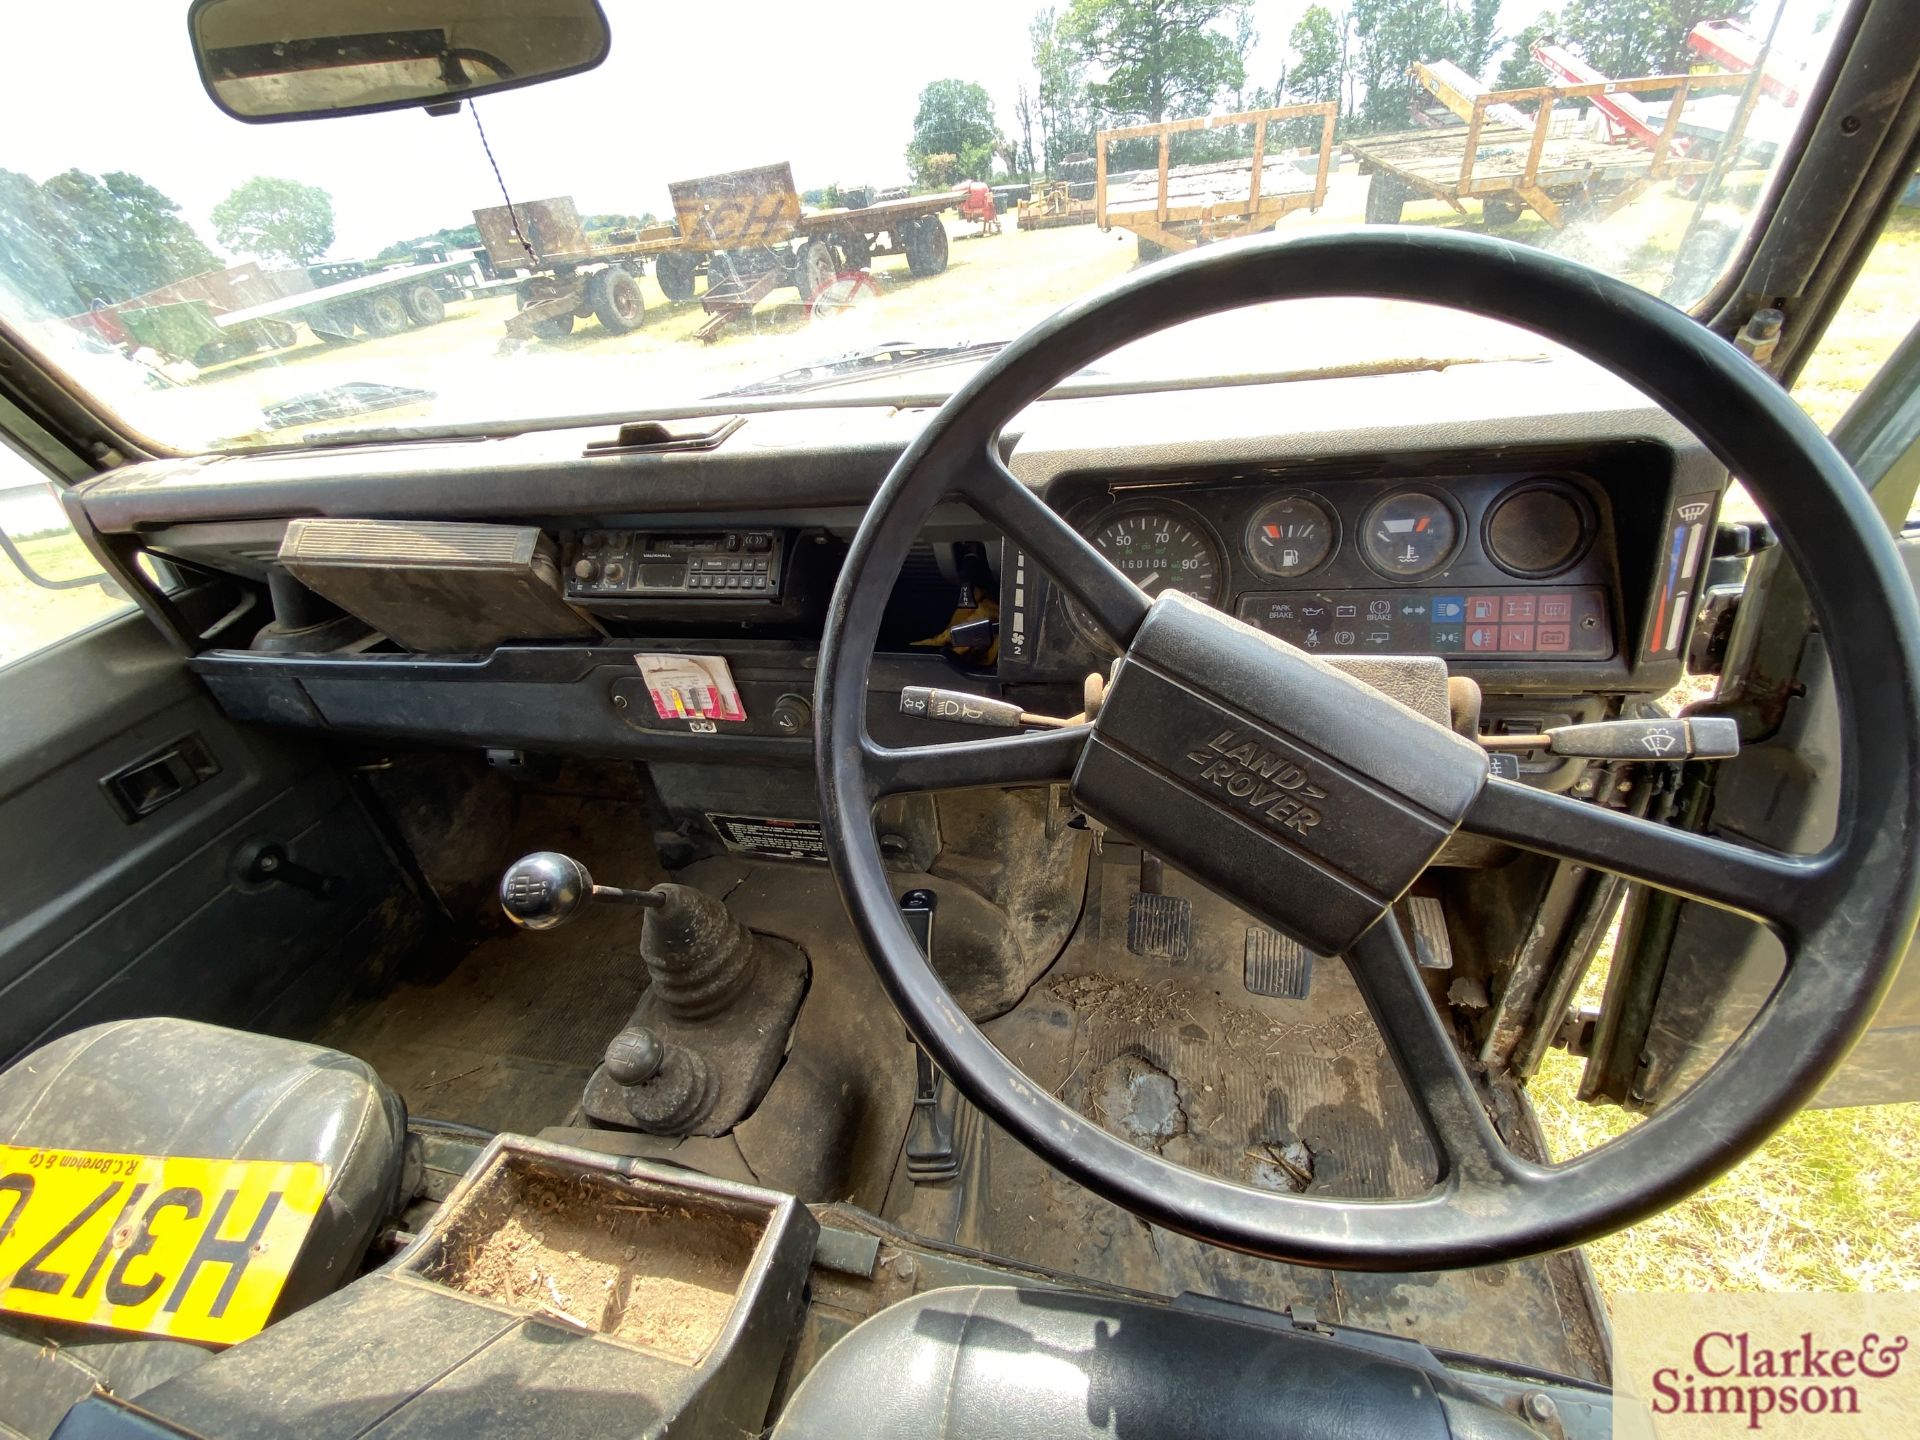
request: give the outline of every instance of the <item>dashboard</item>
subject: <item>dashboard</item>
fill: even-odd
[[[195,579],[163,613],[194,652],[194,666],[236,718],[441,744],[618,756],[656,763],[811,765],[808,701],[833,586],[867,502],[931,412],[865,404],[838,409],[754,411],[707,421],[718,437],[702,451],[608,453],[604,429],[561,429],[502,438],[149,462],[84,486],[77,507],[99,546],[131,573],[146,552]],[[1006,449],[1008,467],[1148,593],[1178,588],[1312,653],[1439,656],[1485,692],[1485,726],[1520,733],[1602,716],[1628,696],[1661,694],[1676,682],[1727,476],[1681,429],[1610,378],[1551,364],[1489,365],[1454,370],[1044,402],[1022,418]],[[868,723],[883,743],[964,739],[952,727],[899,714],[899,690],[931,684],[1016,700],[1033,713],[1072,714],[1085,675],[1108,664],[1114,648],[1026,556],[960,503],[936,509],[895,589],[874,674]],[[433,608],[435,625],[373,624],[331,649],[274,620],[297,536],[320,521],[385,526],[407,543],[390,557],[363,555],[362,580],[396,618]],[[642,656],[718,656],[729,664],[740,704],[702,724],[652,705],[635,663]],[[474,532],[483,563],[404,586],[424,526]],[[521,608],[482,602],[471,586],[495,562],[513,564]],[[1571,785],[1579,766],[1521,755],[1522,774],[1540,784]],[[508,612],[523,617],[491,637],[473,624]],[[950,632],[964,611],[976,642],[963,648]]]

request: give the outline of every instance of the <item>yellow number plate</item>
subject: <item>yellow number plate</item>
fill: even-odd
[[[86,1324],[201,1341],[231,1343],[263,1328],[325,1195],[325,1166],[311,1162],[207,1160],[0,1146],[0,1310]]]

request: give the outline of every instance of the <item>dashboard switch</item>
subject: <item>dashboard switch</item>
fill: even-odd
[[[788,693],[779,697],[770,713],[772,724],[784,736],[805,736],[811,727],[811,704],[807,698],[795,693]]]

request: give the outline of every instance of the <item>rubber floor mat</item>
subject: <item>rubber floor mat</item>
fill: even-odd
[[[643,911],[597,904],[563,927],[543,932],[512,930],[478,944],[447,976],[433,983],[401,983],[385,996],[350,1009],[326,1026],[314,1040],[365,1059],[406,1100],[410,1113],[496,1130],[530,1134],[569,1120],[578,1110],[582,1089],[608,1042],[628,1020],[647,983],[640,947]],[[629,837],[637,827],[612,825],[593,831],[580,826],[578,804],[532,796],[520,802],[512,850],[503,859],[547,847],[577,855],[609,883],[645,887],[661,877],[650,846]]]
[[[1248,988],[1250,915],[1172,873],[1168,885],[1194,903],[1191,952],[1179,964],[1133,956],[1125,943],[1134,869],[1117,861],[1101,866],[1080,928],[1055,969],[1011,1012],[985,1027],[990,1038],[1034,1083],[1130,1142],[1200,1171],[1275,1191],[1358,1198],[1418,1195],[1430,1186],[1436,1162],[1411,1100],[1342,961],[1315,965],[1306,997],[1266,997]],[[949,1238],[986,1251],[1165,1296],[1188,1291],[1269,1308],[1311,1304],[1323,1319],[1423,1338],[1462,1351],[1499,1354],[1563,1373],[1605,1375],[1605,1343],[1587,1309],[1575,1261],[1563,1255],[1444,1274],[1352,1276],[1235,1255],[1145,1223],[1071,1182],[991,1125],[983,1183]]]
[[[646,986],[639,950],[641,912],[603,907],[556,931],[515,933],[489,940],[473,949],[445,979],[433,984],[401,984],[385,997],[346,1013],[315,1038],[318,1042],[361,1057],[405,1098],[410,1112],[497,1130],[529,1133],[563,1121],[577,1109],[582,1089],[611,1037],[623,1026]]]

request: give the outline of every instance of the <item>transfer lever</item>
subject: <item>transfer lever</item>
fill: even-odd
[[[1544,750],[1558,756],[1608,760],[1641,759],[1669,760],[1733,758],[1739,754],[1740,745],[1737,721],[1728,717],[1627,719],[1562,726],[1536,734],[1479,736],[1480,745],[1491,751]]]
[[[666,896],[659,890],[632,890],[595,884],[585,866],[573,857],[557,852],[533,852],[510,865],[502,876],[498,893],[503,909],[512,923],[533,930],[551,929],[574,919],[585,905],[592,902],[611,903],[656,908],[666,904]]]

